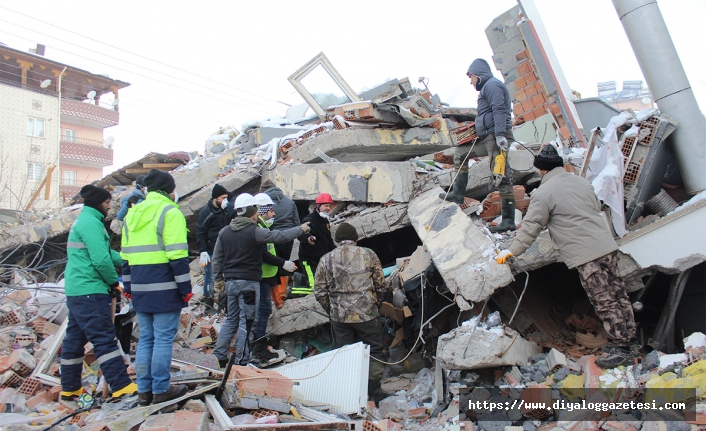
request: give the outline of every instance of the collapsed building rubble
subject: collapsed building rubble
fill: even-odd
[[[661,112],[626,113],[608,125],[587,131],[531,28],[533,24],[514,7],[485,30],[496,54],[493,59],[509,86],[515,107],[516,135],[535,139],[514,143],[510,151],[519,221],[529,205],[528,191],[537,185],[532,161],[542,145],[557,145],[566,159],[565,169],[588,178],[610,178],[621,198],[608,203],[605,212],[619,238],[620,268],[641,327],[640,344],[653,349],[638,364],[606,372],[596,367],[595,359],[607,339],[575,274],[558,260],[547,231],[511,266],[497,264],[493,257],[513,239],[514,233],[491,234],[487,227],[501,213],[488,158],[471,160],[465,204],[459,206],[438,199],[453,181],[452,152],[476,116],[475,108],[448,107],[427,89],[414,89],[407,78],[392,81],[334,105],[312,107],[318,114],[308,117],[271,119],[246,125],[241,133],[224,128],[209,138],[205,157],[152,154],[106,177],[100,185],[112,187],[115,199],[107,220],[112,220],[114,244],[119,244],[120,222],[114,219],[121,198],[129,193],[132,180],[152,167],[173,172],[182,210],[192,233],[199,210],[209,201],[214,183],[234,194],[256,191],[267,178],[296,202],[303,216],[318,192],[330,193],[337,204],[331,215],[331,231],[345,221],[357,227],[360,245],[372,248],[384,264],[390,289],[380,314],[389,355],[382,387],[390,396],[375,406],[365,401],[369,351],[361,344],[334,350],[328,316],[312,295],[289,299],[271,314],[267,328],[270,344],[278,350],[277,364],[261,364],[262,368],[235,367],[226,377],[211,352],[223,321],[196,298],[182,314],[174,352],[172,381],[189,384],[190,394],[166,405],[135,408],[134,400],[85,412],[58,402],[59,368],[56,358],[66,324],[61,288],[62,247],[81,206],[2,228],[0,335],[0,424],[44,424],[77,413],[56,429],[221,429],[260,429],[264,423],[275,429],[482,429],[492,431],[522,425],[526,431],[560,429],[652,430],[649,420],[635,412],[613,411],[585,421],[560,408],[491,410],[467,407],[469,402],[556,401],[590,400],[585,388],[695,388],[700,399],[706,391],[706,359],[703,315],[705,247],[700,225],[706,214],[704,193],[692,198],[686,193],[675,156],[671,155],[672,132],[682,126]],[[83,382],[97,397],[108,390],[88,345]],[[701,405],[676,418],[677,423],[705,425],[706,412]],[[612,136],[621,161],[613,168],[604,161]],[[128,330],[124,351],[128,364],[140,332]],[[203,278],[199,266],[192,265],[192,282],[197,289]],[[189,400],[175,412],[153,413]],[[551,129],[538,134],[540,123]],[[222,386],[222,396],[213,395]]]

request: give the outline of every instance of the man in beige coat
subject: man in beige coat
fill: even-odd
[[[583,286],[598,316],[602,321],[612,343],[608,351],[608,356],[597,359],[596,364],[606,369],[634,363],[635,355],[632,346],[636,332],[636,326],[630,301],[617,267],[617,246],[601,211],[601,206],[590,183],[582,177],[566,172],[563,168],[563,160],[552,145],[546,145],[535,158],[534,166],[538,169],[542,184],[534,193],[525,218],[510,248],[500,252],[497,259],[498,263],[505,263],[508,257],[521,255],[529,248],[543,229],[547,228],[561,260],[571,269],[576,268]]]

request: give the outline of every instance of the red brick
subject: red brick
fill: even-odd
[[[41,382],[37,379],[33,378],[27,378],[18,389],[16,393],[24,395],[27,397],[32,397],[42,390],[42,386]]]
[[[9,367],[21,376],[27,376],[31,373],[34,368],[36,364],[34,359],[30,353],[23,349],[16,349],[10,354],[9,359]]]
[[[537,92],[544,92],[544,87],[541,82],[542,81],[538,81],[534,83],[534,86]]]
[[[515,117],[519,117],[523,115],[524,111],[522,110],[521,105],[520,103],[515,103],[513,107],[513,110]]]
[[[143,422],[138,431],[168,431],[174,419],[175,413],[170,413],[168,414],[161,414],[150,416]]]
[[[534,109],[534,105],[532,104],[531,100],[527,100],[523,102],[522,101],[521,105],[523,112],[527,113],[528,112],[532,111]]]
[[[52,402],[51,394],[47,391],[42,391],[37,394],[26,401],[25,404],[29,409],[33,409],[39,404],[44,403],[48,403]]]
[[[10,364],[10,360],[9,356],[5,355],[5,356],[0,357],[0,374],[4,374],[9,368]]]
[[[532,121],[536,119],[536,115],[534,114],[534,110],[532,110],[532,111],[524,113],[522,117],[523,117],[524,121],[529,122],[527,121]]]
[[[516,54],[516,58],[519,62],[520,61],[524,59],[528,59],[528,53],[526,49],[523,50]]]
[[[567,126],[561,126],[560,129],[560,133],[563,139],[569,139],[570,135],[570,132]]]
[[[285,379],[273,378],[269,380],[267,391],[267,395],[279,399],[287,400],[291,397],[294,382],[289,379]]]
[[[597,431],[600,429],[597,421],[573,421],[569,422],[564,422],[565,425],[561,425],[568,431]]]
[[[514,82],[515,85],[518,90],[523,89],[527,84],[526,79],[523,77],[518,77],[520,78],[516,78]]]
[[[552,404],[552,393],[550,388],[541,384],[535,386],[523,389],[521,393],[521,398],[524,402],[521,408],[522,414],[527,418],[536,420],[544,418],[552,414],[552,410],[540,409],[529,409],[525,407],[528,403],[543,403],[548,406]]]
[[[54,401],[58,401],[60,396],[61,388],[60,384],[59,386],[55,386],[49,389],[48,391],[53,402]]]
[[[526,75],[523,76],[524,80],[525,80],[527,85],[533,84],[538,81],[537,76],[533,73],[535,72],[531,72]]]
[[[585,375],[584,386],[586,388],[598,388],[600,381],[600,376],[604,374],[604,370],[595,364],[596,356],[592,355],[587,358],[585,363],[582,369],[584,377]],[[562,131],[565,127],[568,133],[568,129],[566,126],[562,126]]]
[[[547,114],[547,109],[543,106],[539,106],[541,107],[535,108],[532,112],[532,114],[536,117],[534,118],[539,118],[542,116]]]
[[[175,413],[173,421],[169,427],[169,431],[209,431],[208,420],[208,414],[204,412],[198,412],[186,410],[180,410]]]
[[[539,93],[532,97],[532,102],[536,108],[544,105],[546,103],[546,99],[543,93]]]
[[[229,377],[229,379],[237,378],[236,386],[239,392],[244,395],[246,394],[258,396],[259,395],[266,395],[268,384],[267,376],[281,376],[277,373],[272,371],[256,369],[248,367],[238,366],[233,368]]]
[[[522,102],[527,98],[526,94],[524,90],[520,90],[516,92],[515,93],[515,100],[518,102]]]
[[[531,64],[528,60],[518,64],[518,73],[522,76],[534,71]]]
[[[537,92],[534,86],[528,86],[526,87],[525,87],[524,91],[527,97],[531,99],[533,97],[537,95]]]

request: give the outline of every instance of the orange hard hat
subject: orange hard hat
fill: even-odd
[[[332,204],[333,202],[332,197],[330,194],[326,193],[322,193],[317,196],[317,197],[315,201],[316,204]]]

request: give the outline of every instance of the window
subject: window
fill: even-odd
[[[30,117],[28,120],[27,131],[27,135],[30,136],[44,138],[45,134],[44,119],[34,118]]]
[[[77,132],[76,130],[69,129],[65,129],[65,141],[70,142],[76,142]]]
[[[75,186],[76,184],[76,171],[64,171],[64,185],[67,186]]]
[[[28,168],[27,182],[38,182],[42,180],[43,167],[41,163],[29,163]]]

